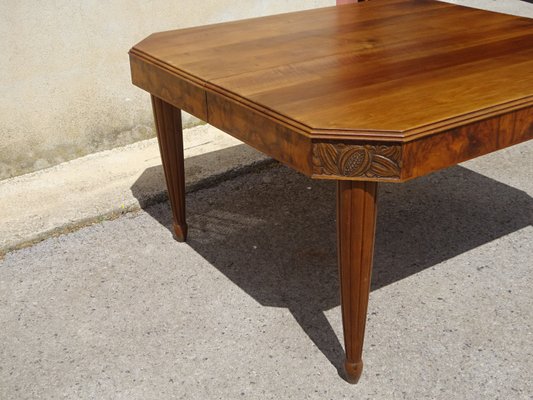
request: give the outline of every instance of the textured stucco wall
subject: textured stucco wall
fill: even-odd
[[[148,95],[130,84],[127,52],[131,46],[152,32],[331,5],[335,5],[335,0],[112,0],[105,1],[87,0],[58,0],[54,1],[34,0],[8,0],[0,2],[0,152],[0,179],[6,178],[46,167],[96,151],[125,144],[154,135]],[[194,122],[189,116],[184,123],[189,124]]]
[[[503,13],[511,14],[531,18],[533,18],[533,0],[440,0],[450,3],[488,10]]]

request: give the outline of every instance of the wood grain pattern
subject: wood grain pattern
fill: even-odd
[[[135,46],[130,52],[133,83],[167,102],[207,121],[304,174],[322,179],[360,179],[404,181],[531,138],[530,120],[533,101],[533,20],[434,1],[388,0],[325,8],[155,34]],[[400,146],[401,159],[373,157],[374,162],[366,163],[376,151],[356,152],[362,157],[361,172],[354,165],[356,155],[340,148],[344,146]],[[334,143],[328,151],[317,143]]]
[[[160,99],[152,95],[151,97],[155,122],[162,161],[173,217],[173,227],[176,240],[183,242],[187,236],[187,228],[185,208],[185,191],[184,168],[183,140],[181,114],[180,110]]]
[[[529,107],[500,117],[498,123],[498,131],[497,148],[503,148],[532,139],[533,139],[533,107]],[[467,127],[462,128],[467,130]]]
[[[150,60],[142,59],[130,53],[130,65],[133,84],[149,92],[153,95],[178,108],[185,110],[203,120],[207,120],[207,111],[205,90],[203,86],[186,78],[182,75],[176,74]]]
[[[309,176],[311,172],[310,154],[311,150],[311,140],[296,127],[287,125],[282,122],[271,118],[243,104],[214,92],[208,91],[207,95],[208,113],[208,122],[214,126],[233,135],[239,139],[290,167]]]
[[[509,146],[533,139],[533,107],[529,107],[517,111],[466,125],[452,130],[403,144],[403,156],[401,176],[402,181],[421,176],[489,153]]]
[[[307,134],[314,138],[332,139],[393,140],[407,141],[452,129],[459,126],[533,104],[533,20],[434,1],[400,0],[377,1],[339,6],[155,34],[135,46],[131,52],[140,57],[151,56],[176,73],[204,82],[205,87],[241,102],[261,112],[269,111],[274,118],[288,124],[305,126]]]
[[[346,354],[345,367],[348,381],[355,384],[359,380],[363,366],[362,355],[368,302],[370,289],[373,253],[377,208],[377,182],[339,181],[337,185],[337,214],[338,256],[341,292],[341,305],[343,320],[343,328]]]

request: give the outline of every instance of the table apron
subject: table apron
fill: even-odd
[[[197,82],[165,65],[157,65],[134,54],[130,54],[132,82],[136,85],[177,108],[185,111],[203,120],[290,167],[312,178],[321,179],[398,182],[412,179],[509,146],[533,139],[533,106],[512,110],[455,128],[435,133],[413,140],[401,137],[388,142],[371,140],[336,138],[327,139],[314,137],[312,128],[305,129],[262,111],[240,101],[234,96],[228,96],[206,87],[205,82]]]

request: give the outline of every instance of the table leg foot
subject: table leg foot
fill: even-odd
[[[186,241],[187,233],[187,229],[185,209],[185,187],[184,168],[183,137],[181,115],[181,110],[152,95],[152,104],[162,162],[173,216],[173,228],[176,240],[182,242]]]
[[[359,380],[362,373],[363,367],[363,361],[361,360],[361,361],[356,363],[348,361],[345,361],[344,367],[345,377],[346,381],[352,384],[357,384]]]
[[[339,268],[343,327],[346,357],[345,366],[346,380],[351,383],[357,383],[361,375],[363,367],[362,354],[368,302],[370,290],[372,263],[377,209],[377,183],[373,182],[349,181],[338,181],[337,190],[337,224]]]
[[[180,225],[179,225],[175,223],[173,225],[175,239],[179,242],[185,242],[187,238],[187,232],[188,228],[186,224]]]

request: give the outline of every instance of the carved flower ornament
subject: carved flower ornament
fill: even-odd
[[[323,175],[336,175],[350,177],[368,177],[399,178],[400,174],[400,165],[401,149],[399,145],[351,145],[327,143],[317,143],[313,149],[313,164],[315,173]]]

